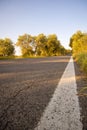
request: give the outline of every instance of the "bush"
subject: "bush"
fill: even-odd
[[[76,56],[76,60],[77,62],[80,66],[81,70],[82,70],[87,73],[87,53],[80,53],[80,54]]]
[[[82,65],[82,69],[85,73],[86,72],[87,75],[87,56],[83,61]]]
[[[77,55],[76,56],[76,60],[78,63],[78,64],[82,65],[83,61],[87,56],[87,53],[81,53]]]

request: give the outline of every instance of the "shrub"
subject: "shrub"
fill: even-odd
[[[79,53],[76,57],[76,62],[77,60],[78,64],[82,65],[83,61],[87,56],[87,53]]]
[[[86,72],[87,75],[87,56],[83,61],[82,65],[82,69],[85,73]]]
[[[80,65],[81,70],[82,70],[87,73],[87,53],[81,53],[77,55],[76,58],[77,63]]]

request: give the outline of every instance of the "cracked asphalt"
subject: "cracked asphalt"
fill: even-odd
[[[61,78],[60,82],[59,82],[55,91],[52,98],[51,99],[44,112],[43,115],[40,120],[35,130],[82,130],[83,128],[83,127],[80,116],[80,109],[79,102],[77,94],[77,86],[75,76],[75,72],[73,59],[72,56]]]
[[[50,100],[65,69],[68,62],[70,58],[70,56],[62,56],[58,57],[49,57],[45,58],[29,59],[6,60],[1,60],[0,63],[0,130],[34,130],[34,129],[37,125],[41,117],[43,112]]]

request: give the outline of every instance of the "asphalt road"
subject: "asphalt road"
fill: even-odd
[[[35,130],[82,130],[83,128],[82,121],[81,123],[80,109],[79,102],[77,94],[77,87],[75,75],[75,72],[73,59],[72,56],[61,78],[50,101],[45,109],[41,118]]]
[[[51,57],[35,59],[26,59],[8,60],[4,60],[0,61],[0,130],[33,130],[37,125],[41,117],[43,112],[50,100],[65,69],[70,58],[69,56],[62,56],[58,57]]]

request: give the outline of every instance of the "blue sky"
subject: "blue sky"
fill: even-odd
[[[56,34],[62,45],[66,48],[68,48],[69,40],[73,33],[74,33],[78,30],[80,30],[83,32],[87,32],[87,0],[0,0],[0,38],[10,37],[13,42],[16,42],[19,35],[23,35],[23,34],[27,33],[34,36],[35,35],[39,35],[37,34],[43,33],[46,35],[52,34]]]

